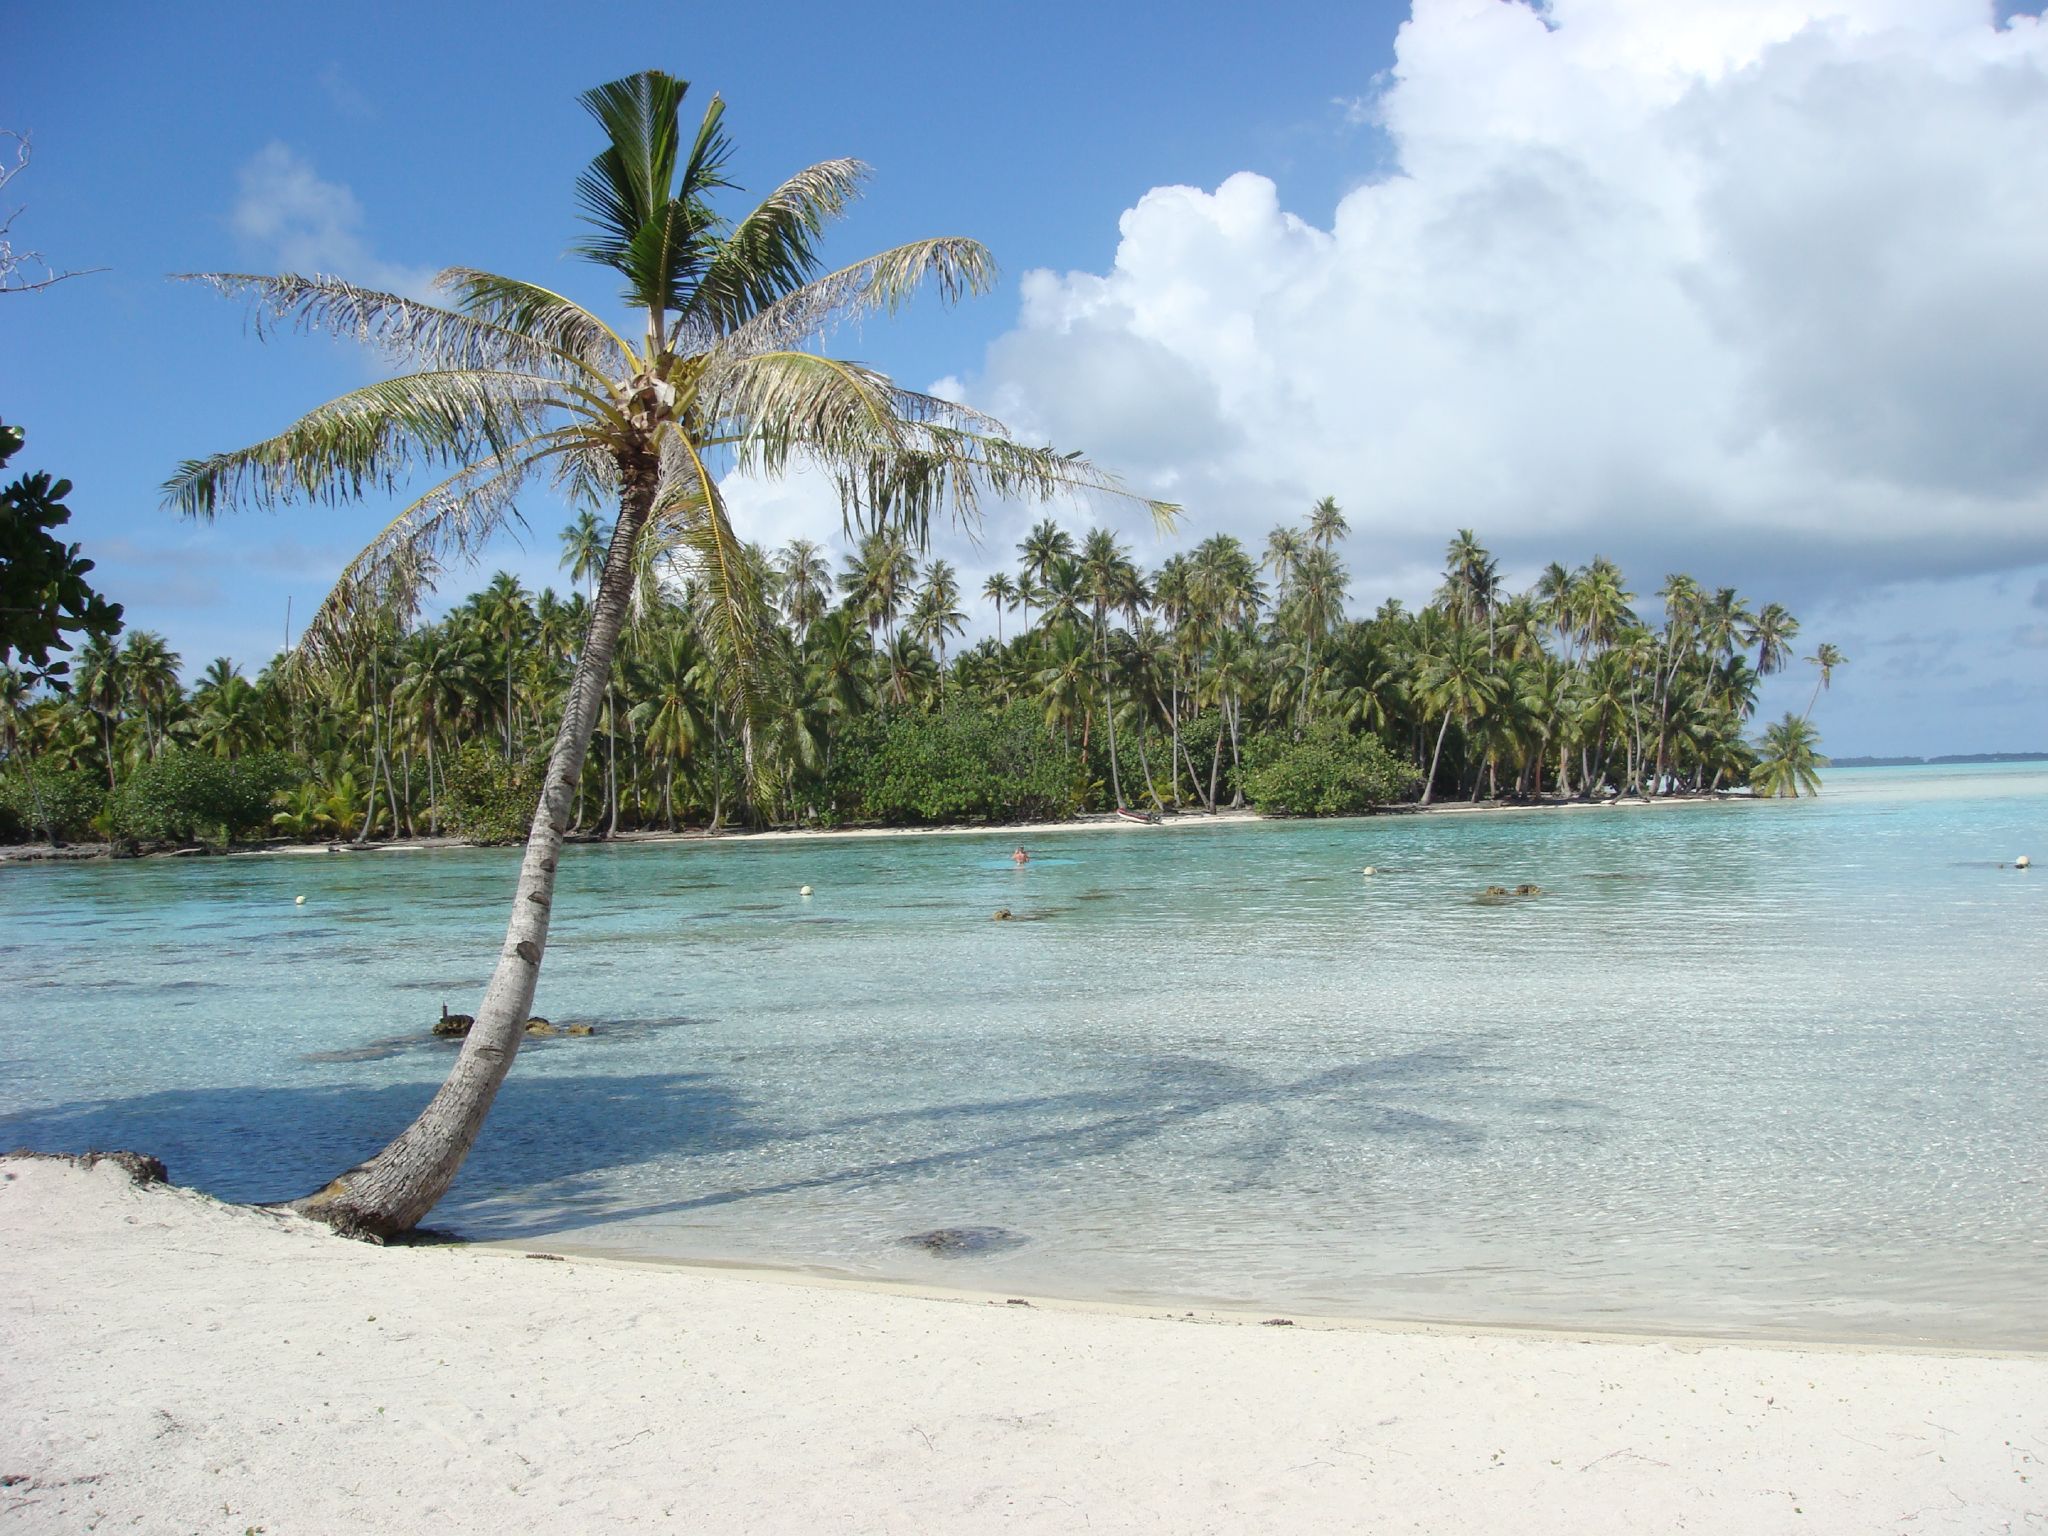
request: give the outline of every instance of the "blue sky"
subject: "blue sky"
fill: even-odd
[[[973,234],[1004,264],[1002,291],[952,312],[927,306],[834,344],[920,387],[934,383],[1187,502],[1192,537],[1223,527],[1253,540],[1327,490],[1351,512],[1355,604],[1426,595],[1431,565],[1456,526],[1473,525],[1521,580],[1546,558],[1614,554],[1646,590],[1674,567],[1786,602],[1854,658],[1818,717],[1836,752],[2048,749],[2048,385],[2036,295],[2048,268],[2048,49],[2028,13],[1949,0],[1741,0],[1717,11],[1610,0],[1554,0],[1543,17],[1503,0],[1421,0],[1420,5],[784,7],[757,13],[692,5],[208,7],[206,13],[42,7],[13,16],[0,66],[0,126],[33,132],[35,163],[9,190],[19,238],[62,266],[110,269],[0,306],[1,410],[31,433],[22,462],[73,478],[74,527],[133,623],[164,631],[193,671],[220,652],[254,667],[378,521],[377,508],[288,509],[196,528],[157,508],[157,487],[181,458],[250,441],[368,373],[364,360],[322,339],[254,340],[235,305],[164,277],[182,269],[320,267],[373,283],[415,283],[450,261],[537,277],[602,304],[608,289],[561,254],[576,233],[570,183],[594,147],[576,92],[639,67],[661,66],[727,98],[741,179],[756,191],[810,160],[853,153],[877,174],[833,250],[846,258],[919,234]],[[806,486],[733,489],[765,541],[832,532],[830,505]],[[487,562],[549,579],[556,512],[535,504],[533,537]],[[943,550],[972,574],[1003,558],[1016,530],[1006,515]],[[1768,702],[1804,704],[1803,678]]]

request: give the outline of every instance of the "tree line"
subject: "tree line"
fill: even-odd
[[[868,533],[837,566],[818,543],[744,547],[744,586],[757,600],[743,647],[660,539],[640,546],[631,601],[574,805],[581,831],[1058,816],[1105,809],[1355,811],[1386,802],[1671,795],[1749,786],[1766,795],[1817,791],[1820,759],[1810,710],[1845,659],[1831,644],[1814,648],[1812,701],[1749,740],[1759,682],[1795,664],[1799,623],[1786,609],[1673,574],[1652,595],[1654,619],[1611,561],[1550,565],[1527,592],[1507,592],[1494,557],[1462,529],[1447,547],[1441,586],[1419,611],[1389,599],[1368,615],[1347,615],[1343,512],[1327,497],[1256,550],[1219,533],[1145,571],[1114,532],[1039,522],[972,597],[948,560],[924,557],[906,531]],[[64,695],[5,674],[6,803],[18,838],[54,824],[61,836],[275,835],[319,840],[431,835],[514,838],[529,815],[537,759],[553,736],[606,552],[603,525],[584,512],[560,536],[567,595],[501,573],[435,620],[422,618],[431,572],[390,580],[329,645],[282,653],[253,678],[219,657],[186,689],[177,655],[152,631],[87,640]],[[193,780],[193,756],[259,767],[238,790],[206,777],[186,826],[134,804],[169,773]],[[962,644],[976,602],[994,633]]]

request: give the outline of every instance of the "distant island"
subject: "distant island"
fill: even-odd
[[[1945,755],[1926,758],[1915,756],[1839,756],[1831,759],[1832,765],[1841,768],[2023,763],[2048,761],[2048,752],[2023,752],[2019,753],[1988,753]]]

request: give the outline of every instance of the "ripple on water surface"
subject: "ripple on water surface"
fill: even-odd
[[[1021,1290],[1355,1313],[2043,1345],[2036,1299],[2048,1288],[2048,1170],[2037,1097],[2048,1071],[2038,983],[2048,955],[2048,873],[1998,867],[2019,851],[2048,849],[2048,770],[1831,773],[1821,802],[1149,829],[1063,837],[1058,854],[1012,865],[1014,837],[570,848],[536,1012],[595,1024],[594,1036],[531,1040],[440,1220],[460,1231]],[[453,1048],[425,1037],[441,1005],[473,1012],[511,893],[512,855],[479,850],[400,860],[281,859],[59,866],[1,871],[0,1141],[55,1149],[128,1144],[166,1157],[176,1177],[242,1200],[295,1195],[372,1150],[425,1101]],[[1003,1235],[937,1247],[906,1240],[944,1232]]]

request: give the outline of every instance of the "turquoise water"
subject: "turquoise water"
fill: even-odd
[[[570,849],[537,1012],[598,1025],[594,1038],[530,1041],[438,1223],[464,1233],[1040,1293],[1366,1315],[2048,1346],[2048,871],[1996,868],[2021,851],[2048,862],[2048,768],[1841,770],[1820,801],[1040,834],[1026,868],[1007,862],[1014,835]],[[163,1155],[176,1179],[247,1201],[299,1195],[381,1144],[429,1096],[453,1049],[426,1036],[441,1004],[472,1010],[500,938],[515,860],[500,850],[113,863],[0,869],[0,1146],[129,1146]],[[998,1227],[1011,1237],[985,1251],[938,1257],[899,1240],[936,1227]],[[1545,895],[1489,905],[1476,892],[1529,880]]]

